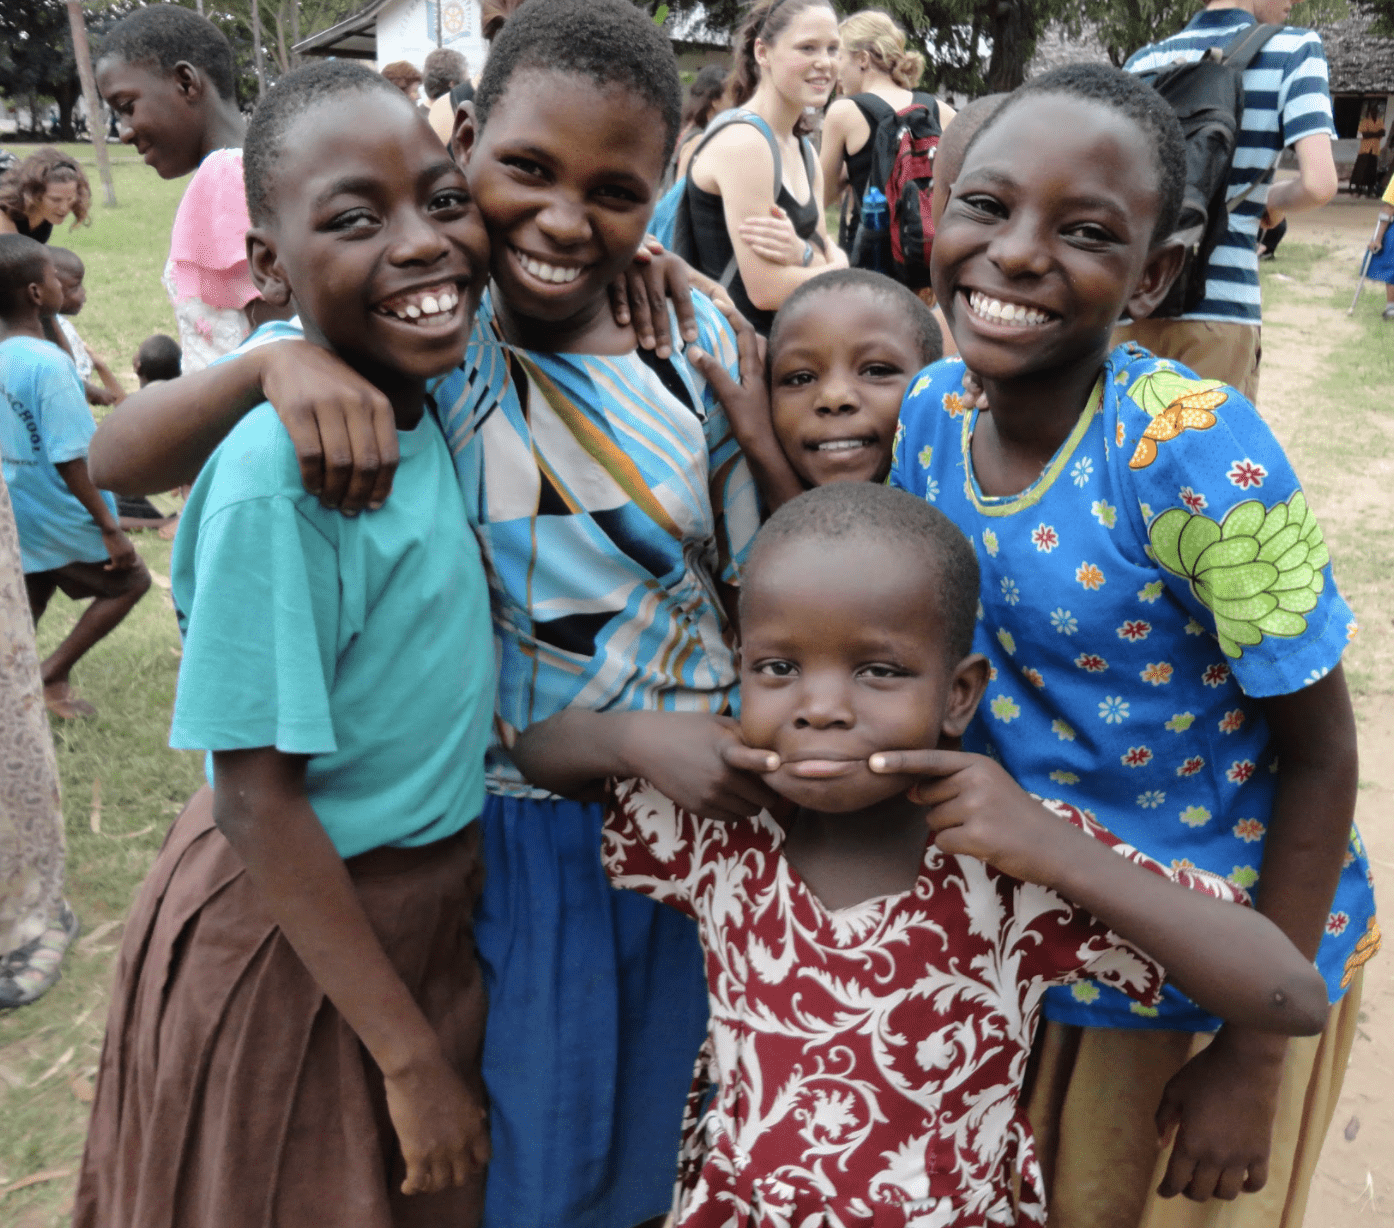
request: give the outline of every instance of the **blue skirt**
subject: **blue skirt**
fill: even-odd
[[[482,1069],[489,1095],[492,1150],[485,1200],[484,1228],[628,1228],[670,1210],[683,1109],[707,1021],[705,978],[696,928],[692,920],[641,895],[611,888],[600,861],[602,808],[595,804],[489,796],[481,819],[485,884],[476,915],[475,941],[490,1000]]]
[[[1390,238],[1394,231],[1394,223],[1386,228],[1381,249],[1372,255],[1366,275],[1370,279],[1386,283],[1394,283],[1394,238]]]

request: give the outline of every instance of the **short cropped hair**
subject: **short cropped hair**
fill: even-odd
[[[1081,62],[1038,75],[1012,93],[975,132],[964,154],[963,162],[976,144],[1024,101],[1043,94],[1066,95],[1109,107],[1132,121],[1143,132],[1142,146],[1150,150],[1158,173],[1159,191],[1158,215],[1151,238],[1153,244],[1173,234],[1179,217],[1186,178],[1186,146],[1178,118],[1160,94],[1131,73],[1105,65]]]
[[[46,266],[52,258],[43,245],[31,237],[17,234],[0,234],[0,317],[8,318],[18,309],[25,289],[30,285],[44,280]]]
[[[165,334],[154,334],[141,343],[137,353],[140,375],[148,381],[173,380],[182,374],[182,351],[177,341]]]
[[[478,83],[474,103],[478,124],[482,129],[515,73],[527,70],[553,71],[586,77],[601,87],[618,85],[630,90],[652,107],[665,132],[664,163],[671,155],[679,132],[683,89],[670,42],[645,12],[627,0],[527,0],[509,18],[495,40]]]
[[[436,48],[429,53],[424,62],[423,89],[429,99],[433,101],[468,79],[468,63],[460,52],[447,48]]]
[[[404,104],[412,106],[406,96],[383,76],[361,64],[345,60],[325,60],[296,69],[279,80],[260,102],[248,126],[243,146],[243,175],[249,214],[254,225],[265,225],[275,216],[267,195],[270,177],[283,151],[285,135],[295,121],[321,102],[342,94],[375,91],[401,99]]]
[[[806,539],[869,538],[915,552],[926,566],[922,569],[907,565],[936,595],[946,637],[945,652],[955,663],[971,653],[979,598],[979,566],[972,546],[952,521],[926,501],[907,492],[873,483],[847,482],[816,487],[787,502],[774,513],[757,534],[747,567],[748,577],[758,573],[763,553],[781,542]]]
[[[767,355],[771,361],[778,346],[782,325],[797,306],[813,296],[845,290],[858,290],[881,300],[898,312],[906,316],[913,331],[921,364],[927,366],[943,357],[943,343],[942,332],[929,307],[914,293],[898,281],[878,272],[857,268],[840,268],[823,273],[800,284],[786,300],[775,316],[768,339]]]
[[[53,245],[48,246],[49,253],[61,276],[75,278],[80,281],[85,277],[85,264],[76,253],[64,247]]]
[[[221,97],[230,101],[235,100],[233,54],[229,41],[213,23],[190,9],[173,4],[152,4],[137,9],[120,20],[101,38],[98,59],[113,57],[135,64],[155,64],[168,75],[180,61],[185,61],[207,74]]]

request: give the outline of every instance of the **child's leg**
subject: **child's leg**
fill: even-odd
[[[73,629],[59,646],[41,665],[46,702],[56,715],[67,718],[77,715],[92,715],[96,712],[89,704],[72,695],[68,681],[71,670],[77,661],[120,623],[151,586],[150,574],[143,561],[137,559],[135,567],[124,571],[106,570],[101,563],[74,563],[48,574],[73,599],[93,598]]]
[[[26,573],[24,579],[31,615],[36,628],[52,597],[57,588],[56,572]]]

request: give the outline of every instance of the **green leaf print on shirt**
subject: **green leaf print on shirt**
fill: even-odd
[[[1288,500],[1267,508],[1257,499],[1234,505],[1220,524],[1201,513],[1173,507],[1156,518],[1149,528],[1149,539],[1156,560],[1165,570],[1188,579],[1193,593],[1214,615],[1220,647],[1229,658],[1241,658],[1244,646],[1258,645],[1265,635],[1296,638],[1308,628],[1304,615],[1315,607],[1325,584],[1323,570],[1330,558],[1318,524],[1300,490]]]

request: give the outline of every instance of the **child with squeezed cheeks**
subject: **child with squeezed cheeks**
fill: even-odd
[[[1175,116],[1158,95],[1119,70],[1083,64],[1038,76],[988,114],[968,145],[935,234],[933,286],[962,354],[919,375],[905,399],[891,484],[936,504],[976,545],[982,574],[976,644],[994,669],[983,706],[964,734],[967,748],[994,755],[1023,787],[1096,812],[1114,832],[1164,864],[1198,866],[1256,890],[1257,904],[1320,969],[1335,1009],[1322,1040],[1295,1040],[1213,1014],[1171,987],[1150,1011],[1099,983],[1050,991],[1030,1108],[1041,1146],[1053,1216],[1074,1228],[1196,1225],[1297,1226],[1355,1032],[1363,965],[1380,946],[1368,861],[1352,822],[1358,776],[1354,720],[1340,662],[1356,622],[1335,586],[1319,525],[1279,444],[1243,394],[1130,344],[1110,349],[1118,318],[1145,319],[1165,295],[1183,257],[1173,233],[1185,178],[1185,148]],[[964,394],[964,368],[977,375],[990,411],[978,412]],[[1181,1192],[1204,1209],[1160,1201]]]
[[[320,1223],[369,1228],[478,1224],[489,1149],[480,1066],[486,1002],[471,929],[481,876],[479,819],[494,682],[486,581],[426,383],[460,362],[488,269],[487,238],[462,176],[416,109],[377,73],[348,62],[326,62],[287,74],[259,105],[245,142],[250,266],[262,298],[278,307],[294,299],[308,343],[339,355],[390,403],[402,460],[394,503],[374,517],[344,518],[303,491],[293,446],[269,404],[253,409],[206,462],[186,506],[172,556],[172,590],[185,639],[170,744],[209,752],[212,789],[177,818],[127,921],[73,1220],[81,1228],[216,1222],[224,1228]],[[403,319],[396,308],[430,295],[440,308],[427,319]]]
[[[763,778],[783,802],[748,819],[714,821],[683,810],[642,778],[609,782],[603,853],[611,879],[696,917],[705,949],[711,1022],[685,1130],[673,1219],[682,1228],[818,1223],[899,1228],[1045,1222],[1039,1175],[1024,1115],[1016,1105],[1040,998],[1047,985],[1094,975],[1154,1002],[1168,973],[1217,1011],[1251,1025],[1303,1034],[1320,1029],[1327,1011],[1321,979],[1271,921],[1231,903],[1244,893],[1214,876],[1166,869],[1123,844],[1075,807],[1030,798],[993,761],[955,749],[989,681],[986,658],[971,651],[978,575],[971,547],[943,516],[912,496],[870,484],[839,483],[796,497],[761,530],[746,573],[741,602],[742,737],[765,755]],[[524,732],[513,755],[530,779],[558,793],[595,786],[594,757],[558,715]],[[1011,1190],[1014,1172],[1024,1177],[1018,1204]]]

